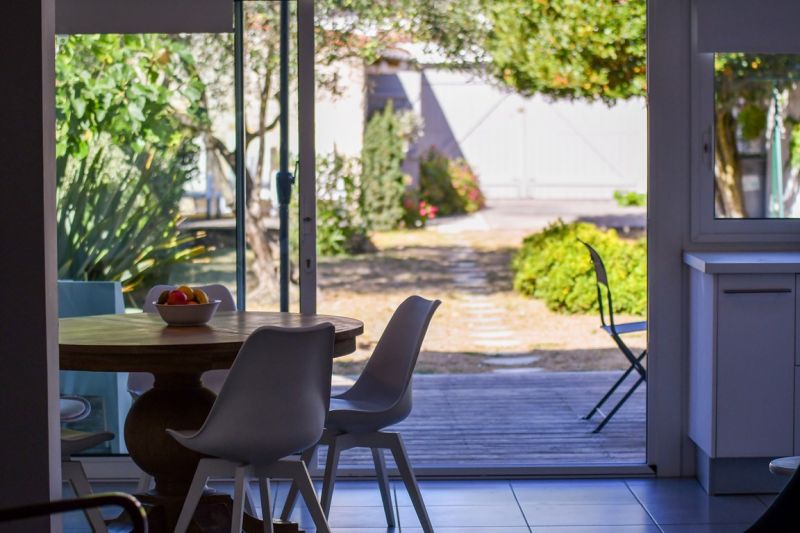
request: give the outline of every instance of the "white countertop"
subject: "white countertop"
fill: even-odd
[[[796,252],[684,252],[683,256],[684,262],[689,266],[701,272],[713,274],[778,273],[800,273],[800,251]]]

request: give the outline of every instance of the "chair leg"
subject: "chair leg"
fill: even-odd
[[[280,517],[284,521],[288,520],[294,508],[298,493],[298,488],[293,482],[290,486]],[[304,464],[309,465],[315,455],[319,445],[315,445],[302,453],[301,458]]]
[[[383,450],[379,448],[371,448],[376,474],[376,476],[380,491],[387,521],[387,526],[392,527],[396,526],[393,509],[389,482]]]
[[[331,533],[325,512],[319,502],[306,466],[304,462],[298,462],[295,467],[293,479],[301,494],[311,515],[318,533]]]
[[[241,533],[243,522],[243,517],[245,501],[245,485],[247,482],[247,467],[243,466],[238,466],[235,471],[234,484],[234,498],[231,521],[231,533]]]
[[[272,509],[271,504],[271,499],[270,478],[260,477],[259,482],[260,494],[262,510],[262,518],[264,526],[264,533],[273,533]]]
[[[601,406],[610,398],[617,389],[625,380],[628,376],[635,368],[631,365],[614,384],[601,399],[592,409],[588,414],[583,417],[584,421],[590,419],[599,411]]]
[[[152,476],[146,473],[142,473],[139,479],[137,487],[137,493],[143,493],[149,491],[152,485],[153,480]]]
[[[635,391],[641,383],[645,381],[645,377],[640,377],[635,383],[629,390],[619,401],[609,413],[602,421],[591,433],[596,433],[600,432],[616,413],[628,399]]]
[[[196,471],[175,528],[175,533],[184,533],[190,525],[195,511],[205,489],[209,475],[208,473],[206,460],[201,460],[198,464]]]
[[[257,512],[249,480],[246,480],[244,484],[244,510],[250,515],[257,518]]]
[[[92,494],[90,483],[80,462],[74,461],[62,461],[62,475],[65,481],[68,481],[77,497],[85,497]],[[84,510],[84,513],[94,533],[105,533],[108,531],[100,509],[94,508]]]
[[[384,435],[391,435],[391,450],[396,464],[413,504],[424,533],[433,533],[433,529],[418,486],[414,473],[410,466],[407,454],[401,436],[396,433],[387,433]]]
[[[326,465],[324,474],[322,491],[320,499],[320,504],[326,517],[329,516],[339,459],[341,451],[338,442],[338,438],[332,438],[329,444],[326,461]]]

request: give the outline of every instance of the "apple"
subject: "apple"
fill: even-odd
[[[169,294],[167,300],[167,305],[184,305],[188,303],[188,299],[185,293],[179,290],[172,290]]]

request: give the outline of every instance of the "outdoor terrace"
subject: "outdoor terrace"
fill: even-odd
[[[416,468],[441,465],[470,467],[491,466],[594,464],[643,464],[645,460],[645,387],[640,387],[603,430],[596,434],[592,433],[596,422],[581,419],[619,376],[617,371],[594,371],[590,372],[547,372],[417,375],[414,379],[414,410],[411,416],[395,428],[402,433],[412,461]],[[372,466],[371,457],[367,451],[353,450],[342,453],[341,467]],[[319,464],[324,466],[324,451],[321,451]]]

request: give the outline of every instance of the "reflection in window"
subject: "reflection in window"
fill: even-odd
[[[715,212],[717,218],[800,218],[800,55],[792,55],[727,53],[715,55]]]

